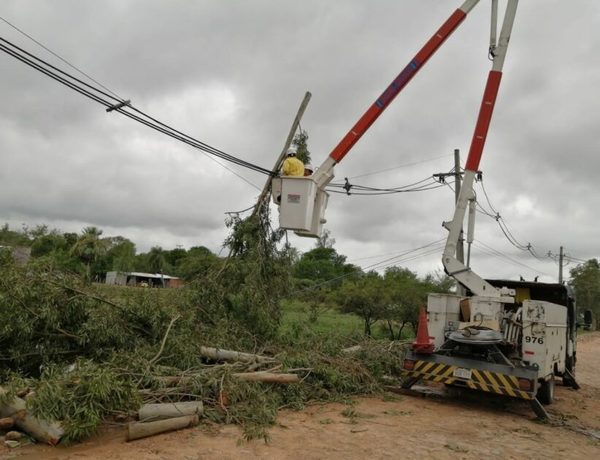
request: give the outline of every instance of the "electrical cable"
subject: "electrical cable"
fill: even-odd
[[[393,170],[425,163],[428,162],[452,156],[447,154],[442,156],[426,159],[412,163],[408,163],[389,168],[384,169],[362,174],[355,176],[349,177],[349,179],[354,179],[382,173],[387,172]]]
[[[0,40],[15,49],[8,48],[6,45],[0,44],[0,49],[4,52],[79,93],[109,108],[115,107],[115,105],[98,95],[104,96],[114,100],[119,100],[109,94],[84,82],[68,73],[63,71],[1,37]],[[125,110],[128,106],[122,106],[114,110],[138,122],[198,149],[243,167],[268,175],[274,175],[271,171],[228,154],[179,131],[135,108],[130,107],[148,120]],[[68,77],[72,82],[60,76],[56,72]],[[33,58],[34,62],[26,56]],[[255,185],[247,182],[258,189]],[[94,94],[91,90],[99,94]],[[122,103],[127,101],[119,101]]]
[[[123,100],[120,96],[90,76],[50,49],[22,30],[4,18],[0,16],[0,20],[1,20],[14,29],[47,51],[66,64],[98,85],[104,89],[109,92],[117,98]]]
[[[443,187],[444,184],[440,184],[429,176],[425,178],[410,184],[402,186],[387,188],[381,188],[366,186],[355,184],[350,184],[347,178],[345,183],[333,183],[328,186],[327,190],[333,193],[337,193],[351,195],[384,195],[398,193],[405,193],[410,192],[425,191]],[[345,191],[335,190],[337,188]]]
[[[548,274],[530,266],[516,260],[496,249],[486,244],[479,240],[473,243],[477,246],[482,246],[488,250],[486,251],[485,249],[479,248],[482,252],[486,252],[490,255],[497,257],[503,258],[514,264],[518,265],[538,273],[540,273],[553,278],[553,275]]]
[[[385,267],[396,264],[403,261],[402,257],[406,255],[414,253],[440,243],[446,239],[442,239],[427,244],[423,246],[406,251],[397,256],[391,257],[377,263],[369,265],[365,267],[359,267],[363,272],[370,269],[372,270],[382,264],[386,264]],[[321,282],[312,286],[296,290],[293,294],[310,291],[314,290],[322,286],[333,282],[342,279],[356,275],[356,273],[349,273],[347,274],[341,275]],[[433,249],[430,249],[423,254],[416,254],[406,259],[408,260],[413,260],[430,254],[439,250],[437,247]],[[394,260],[394,262],[390,261]]]

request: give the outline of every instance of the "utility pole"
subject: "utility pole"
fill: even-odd
[[[559,271],[558,280],[561,285],[563,282],[563,267],[564,251],[563,246],[560,246],[559,257]]]
[[[438,179],[440,183],[445,182],[446,177],[454,176],[455,180],[455,205],[458,201],[461,189],[462,175],[460,164],[460,149],[454,149],[454,172],[446,173],[438,173],[433,175],[433,177]],[[457,260],[464,264],[464,235],[462,225],[459,236],[456,251],[456,256]],[[464,289],[458,284],[457,291],[457,295],[465,295]]]
[[[455,203],[458,203],[461,187],[462,177],[460,165],[460,153],[459,149],[454,149],[454,158],[455,166],[454,170],[455,180]],[[461,226],[461,229],[456,252],[457,260],[464,264],[464,234]]]
[[[457,203],[460,194],[462,178],[462,174],[460,164],[460,153],[459,149],[454,149],[454,172],[446,173],[441,173],[433,174],[433,178],[437,178],[440,183],[444,183],[447,177],[454,176],[455,180],[455,204]],[[457,260],[464,264],[464,236],[463,231],[461,225],[461,229],[457,246],[456,255]]]

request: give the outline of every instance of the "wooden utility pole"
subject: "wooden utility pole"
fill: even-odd
[[[560,246],[559,257],[559,271],[558,280],[561,285],[563,282],[563,267],[564,251],[563,246]]]
[[[455,179],[455,203],[458,203],[461,187],[462,177],[460,165],[460,153],[459,149],[454,149],[455,173],[454,171]],[[461,225],[461,230],[459,236],[456,253],[457,260],[464,264],[464,233]]]
[[[311,93],[307,91],[299,108],[291,127],[287,138],[283,148],[272,170],[273,173],[277,173],[279,170],[285,157],[286,153],[292,142],[299,125],[302,117],[311,97]],[[271,183],[271,176],[269,176],[258,199],[252,215],[257,214],[268,199]]]
[[[459,196],[461,191],[462,175],[460,164],[460,153],[459,149],[454,149],[454,172],[446,173],[439,173],[432,175],[442,183],[445,181],[446,177],[454,176],[455,180],[455,204],[458,203]],[[457,260],[464,264],[464,234],[462,224],[456,249],[456,256]],[[460,284],[457,287],[457,294],[461,295],[465,295],[465,291]]]

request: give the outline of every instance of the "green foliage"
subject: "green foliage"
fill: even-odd
[[[192,247],[187,251],[186,256],[177,260],[174,272],[177,275],[188,281],[207,276],[210,272],[220,266],[220,259],[205,247]]]
[[[139,407],[141,400],[131,380],[115,371],[105,364],[98,364],[85,360],[78,360],[72,365],[67,367],[56,365],[45,368],[39,380],[33,383],[34,397],[28,398],[27,403],[33,414],[43,419],[60,421],[65,431],[63,442],[70,442],[79,440],[92,434],[107,415],[119,411],[135,410]]]
[[[354,313],[363,318],[364,322],[364,333],[368,336],[372,335],[371,327],[377,321],[383,318],[390,303],[390,295],[386,287],[384,280],[375,272],[371,272],[356,280],[350,281],[346,281],[338,293],[342,311],[346,313]]]
[[[32,242],[27,233],[18,231],[10,230],[9,225],[5,223],[0,229],[0,245],[11,246],[30,246]]]
[[[81,235],[71,249],[72,254],[79,258],[86,268],[86,278],[88,282],[91,282],[95,274],[92,269],[92,265],[95,264],[107,253],[108,247],[106,240],[100,238],[103,232],[96,227],[90,226],[85,228],[84,229]]]
[[[259,213],[254,213],[245,219],[233,217],[228,224],[232,230],[225,243],[230,250],[230,256],[217,273],[208,277],[199,283],[203,285],[198,289],[210,303],[210,307],[217,317],[223,313],[229,318],[234,318],[239,321],[252,333],[264,340],[272,338],[277,332],[281,316],[279,301],[289,292],[290,282],[290,260],[285,246],[281,251],[277,246],[284,234],[282,230],[270,231],[269,210],[265,205]]]
[[[306,165],[311,162],[311,155],[307,145],[308,137],[307,131],[301,130],[293,139],[292,143],[297,149],[296,157]]]
[[[597,322],[596,329],[600,328],[600,264],[598,259],[590,259],[584,263],[570,270],[571,280],[569,284],[573,287],[575,292],[578,306],[580,310],[591,309]]]
[[[427,295],[432,292],[447,292],[450,285],[446,278],[436,279],[431,275],[421,279],[414,273],[407,269],[392,267],[387,269],[383,277],[375,272],[370,272],[358,279],[345,281],[341,288],[337,292],[341,310],[346,313],[353,313],[363,318],[365,334],[370,336],[372,332],[372,326],[379,320],[385,321],[390,340],[401,339],[406,324],[412,326],[412,331],[416,330],[419,309],[426,305]]]
[[[135,244],[126,238],[118,236],[104,239],[108,242],[108,248],[105,260],[103,264],[104,271],[112,271],[127,272],[134,271],[136,250]]]

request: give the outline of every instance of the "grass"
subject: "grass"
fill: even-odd
[[[364,333],[364,322],[359,316],[340,312],[334,308],[320,309],[316,315],[312,314],[309,303],[293,299],[286,299],[281,302],[282,318],[280,332],[283,336],[291,329],[300,324],[318,334],[333,334],[340,337],[351,337],[362,338]],[[117,302],[129,296],[133,292],[142,291],[150,295],[156,295],[159,299],[176,303],[178,298],[184,294],[184,289],[165,289],[117,286],[102,284],[93,284],[97,291],[102,295]],[[385,339],[389,337],[385,328],[375,324],[372,329],[374,339]],[[412,330],[408,326],[403,334],[403,338],[409,338],[413,336]]]
[[[355,315],[341,313],[333,309],[328,309],[320,311],[315,321],[311,321],[310,307],[307,303],[295,300],[284,300],[282,303],[282,334],[295,324],[300,323],[304,323],[316,333],[334,333],[341,336],[361,336],[364,332],[364,324],[361,318]]]

